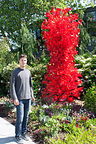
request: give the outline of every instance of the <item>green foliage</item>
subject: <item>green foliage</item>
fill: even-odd
[[[0,104],[4,104],[4,106],[6,109],[13,108],[13,105],[11,100],[7,97],[4,97],[0,98]]]
[[[40,106],[38,118],[41,126],[43,125],[45,128],[47,133],[52,136],[53,135],[57,135],[59,132],[60,130],[61,132],[64,127],[64,124],[65,126],[67,122],[71,122],[73,121],[73,117],[72,117],[69,115],[71,106],[69,105],[64,105],[63,107],[62,103],[60,106],[60,104],[56,105],[57,104],[50,104],[52,105],[47,106],[49,105],[43,105],[41,108]]]
[[[42,53],[38,61],[39,64],[46,64],[47,66],[48,62],[49,64],[50,58],[48,53],[46,54],[43,48]]]
[[[9,46],[6,40],[6,38],[2,38],[0,42],[0,94],[3,95],[3,92],[5,89],[4,90],[5,82],[3,84],[3,79],[1,75],[2,72],[3,74],[3,69],[5,65],[6,67],[8,63],[11,62],[12,58],[13,60],[13,54],[12,56],[8,49]]]
[[[4,89],[3,94],[6,95],[4,94],[8,95],[9,93],[10,87],[9,89],[10,84],[10,80],[11,74],[14,69],[18,67],[18,64],[17,63],[13,61],[12,64],[10,64],[4,67],[2,73],[1,74],[2,80],[2,84],[0,88],[1,88],[2,91]],[[3,86],[4,85],[4,86],[3,88]]]
[[[51,117],[57,120],[58,118],[58,120],[61,119],[62,121],[65,120],[71,120],[70,116],[69,115],[71,106],[69,104],[68,106],[64,105],[64,106],[59,104],[57,105],[54,103],[52,104],[48,106],[49,105],[44,105],[40,108],[39,113],[39,120],[43,125],[44,123],[45,125],[46,121],[47,123],[50,118]]]
[[[38,117],[37,112],[39,108],[39,106],[36,106],[32,105],[31,108],[29,115],[30,119],[29,117],[30,124],[32,122],[30,121],[34,121],[38,120]]]
[[[74,127],[74,123],[72,123],[73,129],[73,130],[68,129],[68,131],[65,136],[63,134],[63,138],[62,136],[61,138],[59,134],[56,138],[54,137],[50,138],[49,140],[49,144],[74,144],[72,143],[77,144],[87,144],[94,143],[92,144],[96,143],[96,127],[92,125],[94,125],[95,124],[96,126],[96,120],[94,119],[88,121],[91,121],[89,122],[90,124],[89,123],[90,128],[88,129],[87,129],[84,127],[79,128],[81,127]]]
[[[87,88],[86,94],[84,96],[85,108],[95,113],[96,111],[96,86],[94,82],[91,87],[90,86],[88,90]]]
[[[8,47],[9,49],[9,46],[6,40],[6,38],[2,38],[0,42],[0,74],[2,71],[4,66],[5,66],[12,61],[13,57],[13,55],[9,52]]]
[[[38,64],[38,65],[30,69],[32,77],[33,84],[34,94],[39,101],[41,98],[41,93],[42,85],[42,81],[44,77],[44,75],[46,72],[46,65],[42,64]]]
[[[78,54],[82,54],[81,55],[87,52],[88,52],[88,51],[87,47],[91,38],[90,37],[89,33],[88,33],[84,23],[83,21],[83,25],[80,26],[80,33],[79,42],[79,46],[77,48]]]
[[[77,118],[73,119],[75,118],[73,118],[72,122],[64,125],[64,131],[65,129],[67,133],[71,133],[71,132],[75,135],[77,132],[78,134],[80,130],[83,131],[90,128],[91,129],[92,129],[92,125],[93,126],[91,121],[92,120],[87,117],[88,116],[83,116],[79,115],[79,119]]]
[[[44,43],[42,39],[41,30],[41,24],[42,22],[45,18],[45,14],[47,11],[52,9],[52,7],[64,9],[62,8],[67,7],[71,7],[72,9],[72,13],[77,12],[79,15],[79,19],[83,18],[84,14],[84,10],[87,8],[88,4],[85,4],[85,6],[83,6],[80,0],[75,1],[73,0],[63,1],[65,0],[52,0],[48,1],[44,0],[27,0],[29,1],[24,0],[18,1],[20,0],[15,1],[13,0],[9,1],[11,0],[4,1],[6,0],[1,0],[0,3],[0,25],[1,35],[2,37],[6,37],[6,39],[9,44],[9,49],[10,49],[13,54],[14,52],[17,56],[20,54],[24,52],[27,53],[30,60],[29,63],[30,65],[32,58],[33,60],[33,54],[34,56],[36,55],[36,50],[41,51],[41,49],[45,49]],[[84,30],[84,26],[81,27],[82,30],[80,38],[80,53],[83,53],[81,52],[86,46],[83,44],[85,44],[86,41],[86,45],[87,45],[88,38],[86,30]],[[36,40],[34,40],[34,36],[36,37]],[[22,24],[24,24],[24,27],[22,27]],[[34,52],[35,50],[35,53],[32,52]],[[30,42],[29,40],[30,38]]]
[[[57,139],[56,139],[52,137],[51,139],[50,137],[49,144],[65,144],[64,140],[60,139],[59,135]]]
[[[41,84],[44,74],[46,71],[46,66],[43,64],[38,64],[37,66],[33,67],[33,68],[28,65],[25,67],[27,68],[31,71],[33,86],[34,92],[34,96],[39,100],[41,97]],[[10,79],[12,71],[16,69],[15,68],[19,67],[19,65],[15,62],[14,61],[10,64],[9,64],[3,68],[3,71],[1,75],[2,77],[2,82],[4,85],[4,90],[5,88],[4,93],[9,94]]]
[[[31,1],[18,1],[20,0],[14,1],[15,0],[9,1],[11,0],[5,1],[1,0],[0,3],[1,7],[0,5],[0,20],[1,26],[0,24],[1,28],[0,26],[1,32],[3,37],[5,37],[5,32],[7,33],[7,37],[6,35],[7,40],[11,39],[12,42],[10,42],[10,49],[13,51],[15,51],[13,47],[15,46],[15,49],[17,44],[17,47],[22,44],[20,33],[21,26],[22,22],[25,22],[27,26],[30,26],[32,22],[30,24],[30,22],[32,18],[32,14],[33,16],[36,11],[36,8],[35,10],[34,6]]]
[[[35,48],[36,40],[34,37],[33,33],[29,31],[26,25],[27,24],[22,23],[20,31],[21,37],[22,41],[21,39],[22,43],[21,48],[22,49],[22,53],[26,54],[28,59],[28,64],[32,65],[31,64],[33,60],[34,62],[35,58],[33,54],[35,51],[36,53],[36,46]]]
[[[91,119],[89,118],[89,114],[87,111],[85,115],[84,109],[81,114],[81,109],[76,116],[76,111],[75,114],[72,110],[72,105],[68,104],[67,105],[57,104],[45,105],[46,104],[42,105],[32,106],[32,108],[30,114],[30,128],[32,124],[31,123],[32,121],[36,121],[36,124],[39,119],[39,124],[40,125],[36,126],[35,125],[36,133],[39,137],[44,139],[44,143],[46,139],[46,143],[51,144],[70,144],[74,142],[74,144],[79,144],[80,141],[80,144],[84,144],[93,141],[91,142],[95,142],[96,136],[96,119]],[[69,114],[71,113],[72,115]],[[88,136],[89,133],[89,138]],[[34,127],[33,128],[34,130]]]
[[[11,99],[7,97],[2,96],[4,97],[0,98],[0,115],[7,116],[9,115],[10,111],[13,111],[11,110],[15,107],[14,106]]]
[[[55,133],[55,135],[58,134],[59,130],[60,132],[60,124],[58,120],[53,118],[50,118],[46,124],[45,125],[48,133],[50,133],[50,135],[54,135]]]
[[[96,54],[96,36],[91,36],[91,43],[90,41],[92,50],[91,52],[92,54]]]
[[[94,17],[96,16],[94,15],[95,11],[92,13],[92,12],[89,12],[86,14],[86,21],[87,21],[87,30],[89,34],[92,35],[96,37],[96,23]],[[94,5],[93,7],[96,6]],[[94,41],[95,42],[95,41]],[[95,43],[96,44],[96,43]]]
[[[75,133],[75,135],[71,132],[72,133],[68,133],[64,143],[67,144],[72,144],[74,141],[74,144],[87,144],[94,143],[92,144],[96,143],[96,135],[95,137],[96,133],[96,129],[95,131],[88,129],[90,130],[81,130],[79,127],[78,129],[78,133]]]
[[[13,61],[13,58],[15,61],[15,55],[10,52],[9,49],[9,45],[6,39],[7,38],[2,38],[0,42],[0,96],[1,94],[0,98],[3,94],[4,91],[7,95],[7,91],[5,90],[6,82],[6,78],[5,80],[4,82],[3,75],[2,77],[4,67],[7,67],[8,64]]]
[[[83,83],[84,91],[85,94],[87,90],[91,85],[92,83],[96,81],[96,55],[93,55],[85,54],[83,55],[77,55],[75,58],[76,65],[75,65],[78,69],[78,71],[80,71],[83,77],[82,79]]]

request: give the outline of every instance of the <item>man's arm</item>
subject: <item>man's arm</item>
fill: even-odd
[[[16,94],[15,87],[15,75],[13,71],[11,76],[10,83],[10,94],[13,100],[14,104],[15,105],[19,105],[19,102]]]
[[[33,87],[31,79],[31,72],[30,74],[30,86],[31,92],[32,102],[36,102],[35,101],[33,90]]]

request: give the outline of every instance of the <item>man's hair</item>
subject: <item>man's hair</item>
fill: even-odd
[[[19,60],[22,58],[26,58],[27,60],[27,55],[23,54],[21,54],[19,58]]]

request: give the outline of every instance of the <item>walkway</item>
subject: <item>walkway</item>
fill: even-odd
[[[15,133],[15,127],[7,121],[4,119],[0,117],[0,144],[17,144],[15,141],[15,137],[14,139]],[[26,142],[23,143],[25,144],[34,144],[36,143],[32,142],[31,138],[30,141]]]

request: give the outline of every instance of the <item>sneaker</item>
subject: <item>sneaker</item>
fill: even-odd
[[[23,140],[24,139],[26,141],[30,141],[30,137],[26,134],[22,134],[21,136]]]
[[[17,143],[20,144],[24,144],[24,141],[21,137],[17,136],[15,138]]]

